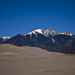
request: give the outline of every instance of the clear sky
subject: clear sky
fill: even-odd
[[[18,33],[23,33],[31,31],[32,29],[49,27],[54,28],[58,31],[62,32],[67,31],[71,32],[75,32],[75,0],[0,0],[0,35],[14,35]]]

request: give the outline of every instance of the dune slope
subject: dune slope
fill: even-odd
[[[66,54],[56,53],[47,52],[46,50],[38,48],[32,47],[26,47],[28,46],[22,47],[18,47],[11,45],[0,45],[0,75],[75,75],[75,55],[71,55],[67,54],[66,56]]]

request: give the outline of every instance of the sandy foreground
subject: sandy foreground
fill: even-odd
[[[75,55],[65,54],[57,53],[47,52],[46,50],[38,48],[32,47],[18,47],[10,45],[0,45],[0,75],[75,75]]]

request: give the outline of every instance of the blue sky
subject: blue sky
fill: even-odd
[[[64,32],[64,31],[73,32],[74,34],[75,30],[75,1],[73,0],[0,0],[0,35],[14,35],[18,33],[23,33],[28,32],[34,29],[39,28],[45,28],[50,27],[56,29],[57,31]]]

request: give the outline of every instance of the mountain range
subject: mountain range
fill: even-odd
[[[12,36],[4,36],[0,37],[0,44],[12,44],[18,46],[30,46],[43,48],[49,51],[54,52],[70,53],[75,53],[75,35],[74,35],[70,32],[63,32],[65,33],[58,32],[52,29],[36,29],[28,33],[24,34],[18,34],[14,36],[10,37]]]

